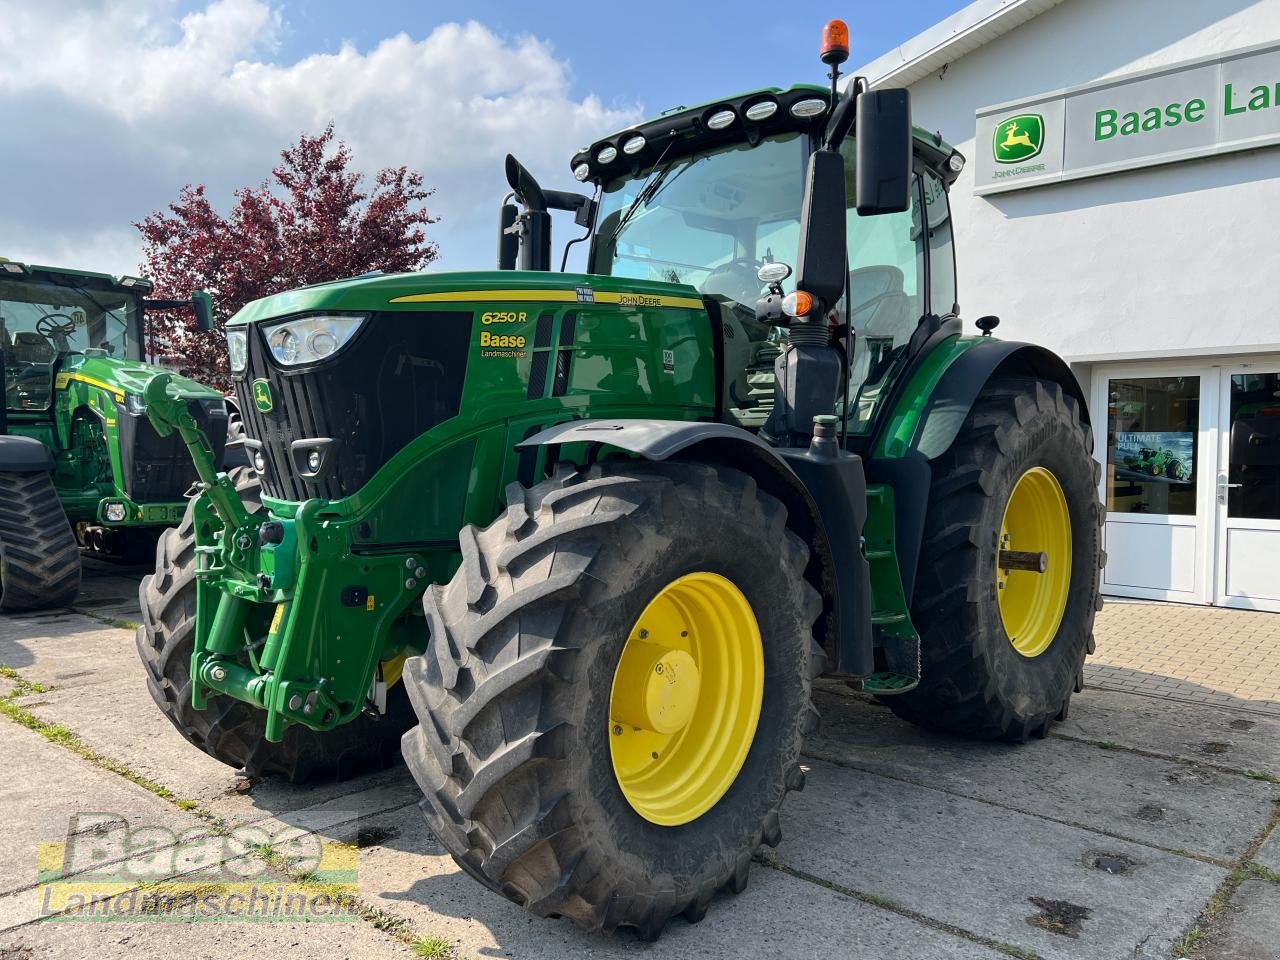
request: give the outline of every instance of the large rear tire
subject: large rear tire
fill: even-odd
[[[1096,493],[1100,468],[1092,456],[1092,432],[1081,420],[1078,404],[1053,381],[1013,378],[993,381],[981,393],[950,450],[936,461],[912,616],[922,641],[921,682],[913,691],[883,699],[898,715],[923,726],[979,738],[1018,741],[1045,736],[1052,721],[1065,718],[1072,693],[1083,688],[1083,661],[1093,647],[1092,630],[1099,599],[1101,505]],[[1047,554],[1048,566],[1043,573],[999,567],[1002,549]]]
[[[6,613],[66,607],[73,603],[79,593],[81,578],[81,565],[78,545],[49,474],[44,472],[22,473],[0,472],[0,612]]]
[[[386,714],[375,718],[361,713],[355,720],[323,734],[298,725],[290,726],[279,744],[265,740],[265,711],[224,695],[210,697],[204,710],[193,708],[189,672],[194,643],[196,604],[193,525],[190,507],[181,524],[162,533],[156,548],[156,573],[144,578],[139,589],[142,622],[136,633],[136,646],[147,672],[148,689],[159,708],[188,741],[218,760],[253,777],[277,776],[292,782],[345,779],[399,762],[399,738],[415,719],[401,683],[388,689]],[[260,481],[243,467],[230,473],[248,509],[260,510]]]
[[[421,724],[404,736],[404,755],[425,796],[421,805],[430,828],[468,874],[539,916],[567,916],[586,930],[635,927],[644,939],[654,939],[673,915],[699,921],[718,889],[744,890],[754,850],[780,840],[778,810],[787,791],[801,789],[800,743],[817,722],[809,685],[824,663],[811,631],[822,603],[804,577],[808,548],[787,526],[785,508],[737,470],[694,463],[611,460],[582,471],[565,466],[531,490],[512,484],[505,513],[483,531],[468,526],[461,534],[463,564],[448,586],[429,588],[424,601],[432,632],[427,652],[408,661],[404,678]],[[655,719],[630,721],[647,695],[651,707],[691,664],[702,685],[686,699],[661,700],[688,722],[665,739]],[[752,681],[751,650],[760,654],[759,688]],[[686,762],[702,747],[705,765]]]

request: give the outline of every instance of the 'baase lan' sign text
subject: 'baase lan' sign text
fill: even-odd
[[[1224,153],[1280,144],[1280,42],[1268,44],[1050,93],[1032,99],[997,105],[977,111],[975,147],[975,194],[982,195]]]

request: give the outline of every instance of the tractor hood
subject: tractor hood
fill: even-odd
[[[57,374],[57,387],[62,390],[70,383],[76,381],[98,387],[112,394],[116,400],[123,401],[125,394],[142,395],[148,382],[164,368],[140,362],[92,353],[69,355]],[[171,382],[185,397],[191,399],[219,399],[222,395],[216,390],[175,373]]]
[[[355,312],[421,308],[422,304],[538,302],[557,303],[609,303],[626,306],[702,308],[700,296],[691,285],[583,274],[534,271],[475,271],[469,272],[380,274],[361,276],[294,290],[252,301],[228,320],[228,327],[318,311]]]

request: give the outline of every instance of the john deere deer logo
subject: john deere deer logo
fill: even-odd
[[[1043,145],[1044,124],[1042,115],[1037,114],[1026,114],[1008,118],[997,124],[994,136],[993,151],[996,163],[1016,163],[1035,157],[1041,152]]]
[[[273,406],[273,401],[272,392],[269,383],[265,380],[259,379],[252,382],[252,398],[257,409],[263,412],[268,412],[272,410]]]

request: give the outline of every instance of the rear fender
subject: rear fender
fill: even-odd
[[[982,390],[994,379],[1012,376],[1037,377],[1057,383],[1078,402],[1082,422],[1091,423],[1084,393],[1067,364],[1053,352],[1037,345],[992,339],[984,339],[956,356],[936,383],[913,434],[908,449],[887,460],[867,460],[869,478],[888,482],[894,487],[896,507],[895,528],[903,583],[908,603],[912,601],[932,478],[932,463],[950,449]]]
[[[1036,377],[1058,383],[1066,393],[1078,402],[1082,419],[1086,424],[1090,422],[1084,393],[1067,364],[1053,352],[1037,345],[989,339],[958,355],[942,375],[929,400],[910,446],[930,460],[934,460],[949,449],[983,388],[993,379],[1010,376]]]
[[[0,472],[32,474],[52,472],[54,466],[53,459],[47,447],[35,438],[18,435],[0,435]]]

